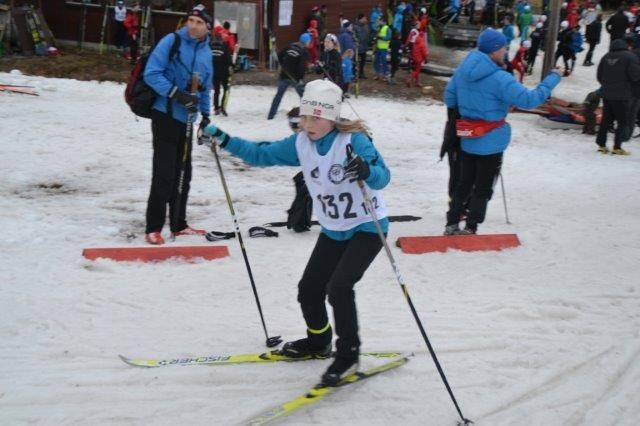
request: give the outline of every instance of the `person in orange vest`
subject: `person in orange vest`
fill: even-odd
[[[126,59],[131,61],[133,64],[137,59],[137,41],[139,28],[139,24],[137,16],[133,11],[129,9],[123,24],[127,31],[128,40],[127,41],[127,47],[129,47],[129,51],[125,55]]]

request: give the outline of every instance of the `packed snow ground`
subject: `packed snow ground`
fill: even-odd
[[[83,260],[81,250],[90,246],[141,246],[152,156],[149,121],[133,119],[122,99],[123,85],[23,76],[17,73],[0,74],[0,82],[37,85],[41,97],[0,93],[1,160],[0,206],[2,229],[0,268],[0,424],[160,424],[219,425],[240,424],[255,414],[298,395],[317,381],[328,361],[287,364],[171,368],[152,370],[129,368],[116,357],[120,353],[137,358],[263,352],[265,341],[238,243],[229,240],[230,258],[209,262],[121,263]],[[517,233],[523,246],[500,252],[448,252],[443,254],[407,255],[392,247],[411,295],[465,416],[482,425],[636,425],[640,419],[640,239],[640,147],[636,139],[626,146],[634,153],[629,157],[604,156],[595,152],[594,138],[576,132],[539,128],[537,116],[510,114],[514,140],[505,156],[504,174],[511,225],[505,224],[501,192],[498,186],[481,233]],[[312,409],[290,416],[284,424],[349,425],[453,425],[458,417],[428,353],[383,252],[356,288],[363,350],[401,350],[417,352],[407,366],[339,392]],[[392,224],[389,243],[401,236],[440,234],[445,226],[447,165],[437,161],[446,112],[439,102],[409,102],[362,97],[350,103],[372,127],[377,146],[392,171],[392,182],[384,192],[391,214],[422,215],[422,221]],[[294,340],[305,333],[296,298],[297,283],[320,230],[299,234],[280,229],[280,238],[245,239],[270,334]],[[293,198],[293,168],[251,168],[224,153],[222,161],[242,229],[281,219]],[[298,101],[293,92],[286,94],[277,120],[264,119],[275,88],[233,87],[228,118],[214,118],[228,132],[257,140],[276,139],[289,134],[283,113]],[[233,228],[211,152],[196,146],[189,215],[192,226],[227,231]],[[574,76],[564,79],[555,94],[580,102],[595,87],[595,69],[577,66]],[[184,238],[178,243],[211,244],[196,238]]]

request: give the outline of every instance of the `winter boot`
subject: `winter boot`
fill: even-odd
[[[467,225],[464,229],[458,231],[456,235],[475,235],[477,231],[477,229],[472,228]]]
[[[603,154],[607,154],[609,153],[609,149],[605,146],[599,146],[598,151],[598,152]]]
[[[160,232],[153,232],[145,234],[145,241],[150,244],[155,245],[161,245],[165,243],[165,242]]]
[[[460,230],[458,222],[454,224],[445,226],[445,230],[443,234],[445,236],[457,235],[461,230]]]
[[[220,115],[221,111],[221,108],[220,107],[216,107],[214,111],[214,115],[216,115],[216,116]]]
[[[614,148],[611,152],[611,154],[616,155],[629,155],[632,154],[628,151],[627,151],[622,148]]]
[[[321,383],[326,386],[335,387],[346,377],[358,371],[359,366],[358,359],[358,355],[357,353],[353,355],[337,355],[332,363],[321,377]]]
[[[182,236],[201,235],[205,235],[206,231],[205,230],[195,229],[188,226],[187,227],[180,231],[173,233],[172,232],[172,237]]]
[[[221,108],[220,111],[223,116],[227,117],[228,115],[225,109],[223,108]]]

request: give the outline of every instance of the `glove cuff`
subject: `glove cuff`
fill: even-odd
[[[217,137],[220,142],[220,144],[219,142],[220,147],[225,148],[228,143],[229,143],[230,137],[229,135],[221,131],[220,130],[220,135],[218,136]]]

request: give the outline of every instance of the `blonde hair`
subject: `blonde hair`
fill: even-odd
[[[371,131],[366,125],[364,121],[360,119],[354,120],[342,119],[342,118],[335,122],[335,128],[339,131],[345,133],[351,133],[360,132],[365,134],[370,137],[371,135]]]

